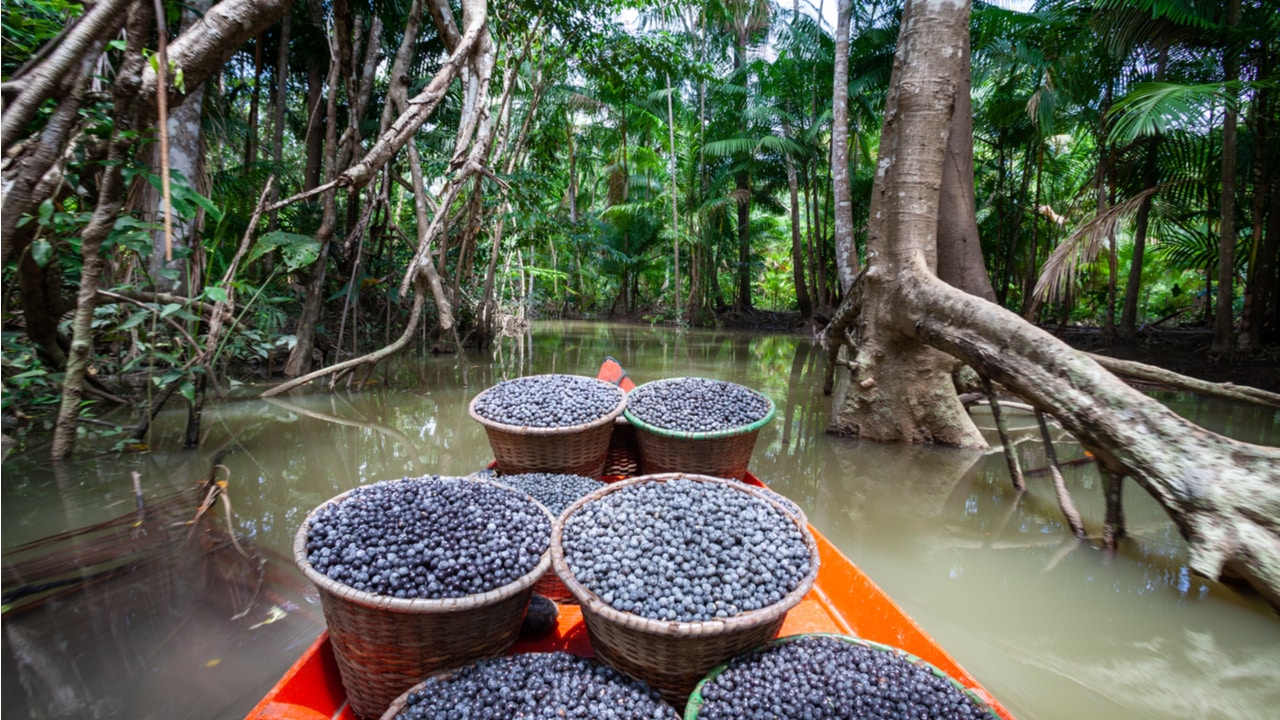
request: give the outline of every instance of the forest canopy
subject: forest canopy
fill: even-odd
[[[706,2],[259,1],[15,0],[3,5],[3,407],[6,432],[59,427],[54,455],[65,456],[85,431],[137,438],[170,397],[195,410],[248,373],[301,380],[320,370],[333,383],[422,338],[438,352],[483,346],[533,317],[585,317],[712,325],[772,311],[817,327],[836,313],[865,257],[884,113],[903,8],[898,2],[774,3],[757,0]],[[1048,0],[1029,4],[975,3],[969,22],[974,224],[994,301],[1037,323],[1096,327],[1109,341],[1132,342],[1170,326],[1212,329],[1214,352],[1256,350],[1275,340],[1280,309],[1275,62],[1280,13],[1274,0],[1211,2]],[[82,421],[148,397],[132,427],[109,430]]]

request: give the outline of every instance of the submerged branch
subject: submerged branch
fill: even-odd
[[[1280,409],[1280,394],[1248,386],[1242,386],[1231,383],[1216,383],[1195,378],[1146,364],[1089,353],[1090,358],[1106,369],[1124,379],[1163,386],[1177,390],[1183,390],[1202,395],[1261,405],[1275,409]]]

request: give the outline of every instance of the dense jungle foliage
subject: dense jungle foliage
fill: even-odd
[[[213,11],[246,3],[166,0],[158,23],[144,1],[9,0],[3,7],[4,172],[3,409],[6,433],[51,427],[77,341],[86,355],[83,417],[125,402],[156,409],[175,394],[193,405],[250,377],[293,376],[384,348],[406,334],[423,350],[481,346],[533,317],[584,317],[711,325],[777,311],[820,324],[840,302],[831,159],[836,15],[822,5],[741,0],[653,2],[608,0],[490,3],[487,20],[493,63],[447,85],[434,113],[373,179],[333,189],[444,70],[464,21],[448,28],[422,0],[321,0],[263,3],[248,41],[185,66],[164,53],[162,38],[179,54]],[[1259,347],[1276,338],[1280,207],[1276,138],[1280,8],[1274,0],[1043,0],[1033,3],[974,3],[971,27],[976,207],[986,265],[999,303],[1041,323],[1093,325],[1119,341],[1135,341],[1152,327],[1224,327],[1215,304],[1226,303],[1228,349]],[[857,247],[862,248],[901,2],[851,2],[848,60],[849,171]],[[82,425],[79,431],[142,437],[147,418],[134,428]],[[405,270],[423,265],[439,283],[430,297]],[[172,88],[165,111],[157,109],[156,74]],[[457,326],[440,325],[442,300]],[[84,331],[73,328],[75,312],[88,313]],[[482,171],[466,172],[476,146]],[[157,114],[169,118],[161,143]]]

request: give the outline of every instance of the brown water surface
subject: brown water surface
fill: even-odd
[[[693,374],[739,382],[764,392],[778,404],[778,416],[761,434],[752,467],[772,487],[800,503],[812,521],[1019,717],[1025,720],[1168,718],[1280,718],[1280,621],[1257,602],[1190,574],[1182,541],[1162,510],[1134,484],[1124,490],[1130,536],[1115,559],[1073,539],[1060,516],[1047,474],[1032,474],[1029,494],[1016,498],[1001,454],[859,443],[825,435],[831,402],[821,394],[822,355],[799,338],[580,323],[541,323],[530,336],[502,341],[491,353],[454,357],[403,358],[377,370],[363,389],[295,395],[286,400],[228,399],[206,409],[201,449],[180,450],[185,412],[162,413],[147,453],[96,452],[114,441],[88,442],[80,460],[54,469],[40,449],[4,461],[3,548],[135,511],[130,476],[136,471],[149,502],[201,481],[217,458],[225,468],[236,528],[266,560],[260,572],[232,552],[178,539],[152,550],[127,573],[4,615],[3,688],[5,718],[238,718],[244,715],[322,628],[315,593],[291,564],[292,537],[308,511],[334,494],[381,479],[424,474],[464,474],[483,467],[491,455],[486,437],[465,409],[474,394],[503,379],[542,371],[593,374],[605,354],[618,358],[636,381]],[[1207,427],[1253,443],[1280,444],[1280,420],[1273,411],[1173,396],[1163,400]],[[1065,479],[1091,533],[1099,533],[1103,510],[1100,482],[1092,463],[1067,466]],[[1044,451],[1032,415],[1017,415],[1015,433],[1024,469],[1044,466]],[[1064,437],[1054,444],[1064,462],[1082,457],[1079,446]],[[977,410],[978,425],[990,428],[990,414]],[[252,385],[237,390],[244,399],[256,394]]]

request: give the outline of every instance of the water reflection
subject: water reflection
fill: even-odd
[[[821,395],[824,355],[802,338],[583,323],[545,323],[528,336],[502,341],[486,356],[404,358],[379,366],[358,391],[301,392],[279,400],[231,399],[207,410],[201,449],[181,451],[184,413],[161,414],[147,454],[101,455],[52,472],[41,454],[16,455],[5,462],[2,507],[4,548],[127,512],[134,503],[129,476],[137,471],[148,497],[173,492],[204,479],[215,459],[226,465],[237,527],[268,558],[266,591],[252,614],[240,620],[212,588],[223,587],[193,555],[167,575],[137,575],[131,592],[86,591],[61,601],[41,624],[5,614],[3,688],[7,713],[16,717],[218,718],[243,716],[321,627],[315,595],[289,561],[294,533],[309,510],[333,495],[375,480],[421,474],[466,474],[486,464],[491,452],[481,427],[466,414],[471,397],[497,381],[538,372],[591,373],[606,354],[618,358],[637,382],[679,375],[711,376],[755,387],[778,403],[778,418],[762,431],[752,466],[763,479],[798,502],[820,528],[1021,718],[1272,718],[1280,698],[1280,623],[1260,605],[1188,573],[1182,541],[1161,509],[1135,486],[1125,492],[1130,537],[1114,559],[1073,538],[1061,517],[1044,464],[1043,446],[1032,415],[1013,415],[1013,434],[1031,491],[1018,498],[1000,454],[855,442],[825,435],[831,401]],[[1180,413],[1247,441],[1276,443],[1276,413],[1195,398],[1165,397]],[[1097,473],[1079,448],[1060,433],[1054,438],[1067,484],[1090,533],[1099,534],[1105,506]],[[979,408],[974,415],[981,427],[992,428],[989,414]],[[81,627],[94,628],[87,643],[74,641]]]

